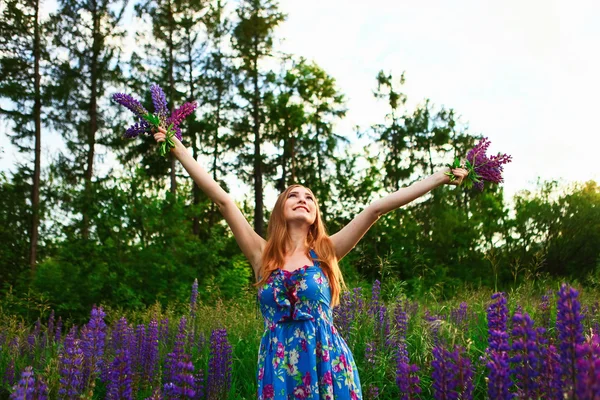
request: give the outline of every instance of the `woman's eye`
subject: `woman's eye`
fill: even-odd
[[[311,196],[307,196],[307,199],[313,201],[313,198]]]

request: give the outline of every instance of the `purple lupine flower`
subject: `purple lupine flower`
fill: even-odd
[[[456,371],[457,391],[461,394],[460,398],[463,400],[469,400],[473,398],[474,387],[473,382],[474,370],[471,363],[471,360],[461,347],[455,347],[456,357],[455,355],[456,363]]]
[[[207,382],[207,398],[210,400],[216,400],[226,398],[231,386],[231,346],[227,339],[227,331],[224,329],[217,329],[212,331],[210,342],[210,353]]]
[[[100,372],[102,367],[105,344],[106,332],[106,323],[103,321],[106,315],[102,308],[98,308],[94,306],[91,312],[91,317],[89,322],[82,328],[81,335],[81,346],[84,356],[84,367],[83,376],[86,387],[96,378],[96,374]]]
[[[341,335],[348,340],[352,318],[353,311],[352,304],[352,297],[349,291],[344,291],[340,297],[340,302],[338,306],[334,308],[333,312],[334,320],[334,324]]]
[[[435,346],[432,351],[434,357],[431,364],[433,369],[432,378],[432,387],[434,390],[434,398],[447,400],[454,399],[471,399],[473,392],[473,370],[469,358],[463,354],[464,350],[456,345],[451,353],[445,346]]]
[[[441,346],[436,346],[432,349],[433,359],[431,363],[432,369],[432,385],[434,398],[437,400],[453,400],[458,399],[457,393],[454,389],[456,385],[453,364],[454,364],[450,359],[451,353]]]
[[[107,393],[107,399],[116,400],[129,400],[133,399],[132,384],[132,377],[130,353],[127,348],[119,348],[117,351],[114,359],[110,365],[108,374]]]
[[[160,119],[163,123],[168,113],[168,110],[166,97],[164,92],[160,86],[156,84],[152,84],[150,87],[151,95],[154,107],[155,113]]]
[[[136,115],[139,119],[143,119],[143,116],[148,114],[148,111],[144,108],[140,102],[129,95],[124,93],[115,93],[112,97],[113,101],[124,106]]]
[[[540,355],[538,383],[538,391],[539,395],[534,398],[555,399],[562,398],[561,387],[562,389],[562,369],[560,363],[560,358],[554,346],[548,345],[548,341],[546,337],[544,328],[539,327],[537,331],[537,344]]]
[[[134,138],[140,135],[140,134],[152,132],[151,131],[152,128],[149,123],[144,120],[139,120],[139,121],[135,123],[127,129],[124,135],[125,138]]]
[[[195,101],[193,102],[188,102],[183,104],[178,108],[173,111],[167,121],[166,125],[168,126],[172,123],[174,127],[178,127],[185,118],[194,112],[198,105]],[[181,135],[179,133],[178,139]]]
[[[369,399],[373,399],[374,400],[379,398],[379,387],[374,384],[369,385],[368,394],[367,398]]]
[[[375,342],[371,341],[366,344],[365,351],[365,359],[368,365],[373,368],[375,366],[376,362],[376,347]]]
[[[129,325],[125,317],[121,317],[117,323],[112,331],[111,337],[112,343],[112,347],[116,354],[117,350],[125,349],[129,349],[133,341],[133,330]]]
[[[359,314],[363,312],[365,308],[364,300],[363,297],[362,293],[362,289],[363,288],[359,287],[353,289],[353,304],[355,312],[355,314]]]
[[[65,338],[64,345],[59,355],[59,372],[60,376],[59,391],[59,395],[70,398],[77,397],[81,393],[82,385],[83,352],[81,348],[80,340],[76,338],[76,330],[72,328]]]
[[[404,307],[401,300],[397,300],[394,312],[394,317],[396,336],[394,343],[396,347],[400,342],[405,340],[408,328],[408,317]]]
[[[369,308],[369,312],[370,314],[378,317],[379,315],[380,297],[381,288],[381,284],[379,280],[375,280],[375,281],[372,287],[372,293],[371,300]]]
[[[512,343],[512,351],[513,355],[510,360],[513,365],[512,372],[516,378],[517,386],[516,394],[518,398],[538,398],[537,393],[537,378],[539,371],[538,365],[539,361],[539,352],[536,340],[536,331],[533,326],[533,321],[527,313],[522,314],[516,312],[513,316]]]
[[[480,182],[476,182],[475,187],[480,190],[483,188],[483,181],[486,181],[496,183],[501,183],[503,180],[502,175],[503,165],[512,161],[512,157],[510,155],[502,154],[488,157],[486,153],[491,142],[487,138],[483,137],[475,147],[468,152],[466,157],[473,167],[476,174]]]
[[[572,287],[562,284],[558,294],[556,325],[558,334],[559,352],[563,369],[563,374],[564,382],[563,391],[571,394],[576,386],[577,377],[576,358],[576,346],[584,343],[582,320],[580,312],[580,304],[577,298],[579,293]]]
[[[168,340],[169,332],[169,319],[165,318],[161,321],[159,331],[159,342],[164,343]]]
[[[54,339],[55,318],[55,316],[54,309],[53,311],[52,309],[48,320],[47,329],[47,336],[49,341]]]
[[[152,320],[149,324],[146,337],[146,341],[144,349],[143,372],[144,379],[148,381],[153,381],[156,373],[157,368],[157,364],[159,356],[158,351],[158,324],[156,320]]]
[[[200,370],[194,375],[194,385],[196,392],[195,399],[203,399],[204,397],[204,374],[202,369],[198,369]]]
[[[438,346],[440,343],[440,329],[442,324],[444,320],[444,315],[432,315],[429,310],[426,310],[424,314],[424,320],[428,323],[427,326],[432,336],[433,340],[434,346]]]
[[[488,321],[488,347],[487,351],[488,359],[487,366],[489,370],[488,379],[488,395],[490,399],[511,399],[513,395],[510,393],[509,389],[512,384],[510,377],[509,358],[508,352],[510,349],[508,340],[509,336],[506,330],[506,326],[508,310],[506,305],[507,301],[503,293],[496,293],[492,295],[492,300],[496,300],[488,307],[487,313]]]
[[[540,326],[548,330],[550,323],[550,296],[547,294],[541,296],[541,300],[538,309],[540,315],[539,319],[537,318],[535,319],[539,321]]]
[[[396,383],[400,391],[400,400],[410,400],[418,398],[417,396],[421,393],[420,385],[420,381],[417,373],[419,369],[417,365],[410,365],[408,353],[405,342],[401,341],[398,345],[397,356]]]
[[[468,304],[465,302],[461,302],[458,308],[452,309],[450,313],[450,321],[458,327],[459,329],[466,330],[468,325]]]
[[[186,318],[182,316],[179,326],[179,331],[177,335],[173,351],[167,355],[166,364],[166,383],[163,389],[165,395],[169,398],[177,397],[178,398],[194,398],[196,393],[194,386],[194,367],[190,359],[190,355],[185,352],[185,345],[186,333],[185,333],[187,322]]]
[[[13,388],[10,398],[16,400],[46,400],[47,398],[48,391],[47,387],[41,379],[36,380],[34,376],[33,369],[31,366],[27,366],[21,374],[21,380]]]
[[[11,357],[5,370],[3,379],[3,383],[8,386],[13,386],[15,383],[15,362],[13,357]]]
[[[146,345],[146,326],[143,324],[138,324],[135,330],[135,334],[133,352],[131,356],[131,366],[132,374],[139,376],[138,373],[143,374]]]
[[[196,310],[197,306],[198,290],[198,279],[196,278],[192,286],[192,290],[190,298],[190,314],[195,315]]]
[[[62,318],[59,316],[56,326],[55,335],[55,341],[56,343],[60,343],[61,342],[62,334]]]
[[[576,390],[575,391],[577,399],[596,399],[600,398],[600,337],[594,334],[589,340],[576,346],[577,364],[578,373]]]

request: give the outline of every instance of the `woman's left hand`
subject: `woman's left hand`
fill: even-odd
[[[465,169],[463,168],[449,169],[449,168],[444,171],[444,173],[449,171],[455,176],[455,180],[451,180],[448,176],[444,174],[444,175],[446,179],[444,183],[452,185],[460,185],[467,176],[469,172]]]

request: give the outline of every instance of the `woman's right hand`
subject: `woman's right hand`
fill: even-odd
[[[155,127],[153,130],[152,130],[154,138],[158,143],[163,142],[166,140],[166,133],[167,133],[165,129],[161,127],[159,127],[157,132]]]

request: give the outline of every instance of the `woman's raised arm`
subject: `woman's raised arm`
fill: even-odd
[[[406,188],[402,188],[395,192],[373,202],[360,213],[347,225],[331,237],[332,242],[339,262],[347,253],[351,251],[370,228],[381,216],[391,211],[407,204],[427,193],[433,189],[443,184],[450,184],[459,185],[469,172],[464,169],[460,168],[451,170],[458,179],[451,182],[448,176],[444,175],[447,170],[442,170],[422,180],[417,182]]]
[[[229,194],[223,190],[220,186],[210,175],[206,170],[201,167],[177,138],[173,137],[176,146],[171,151],[174,156],[178,159],[201,190],[213,201],[217,204],[221,213],[231,229],[240,248],[251,264],[255,272],[259,270],[262,254],[266,241],[255,232],[241,212]],[[166,132],[163,128],[159,128],[159,132],[154,134],[155,139],[159,142],[164,141]]]

